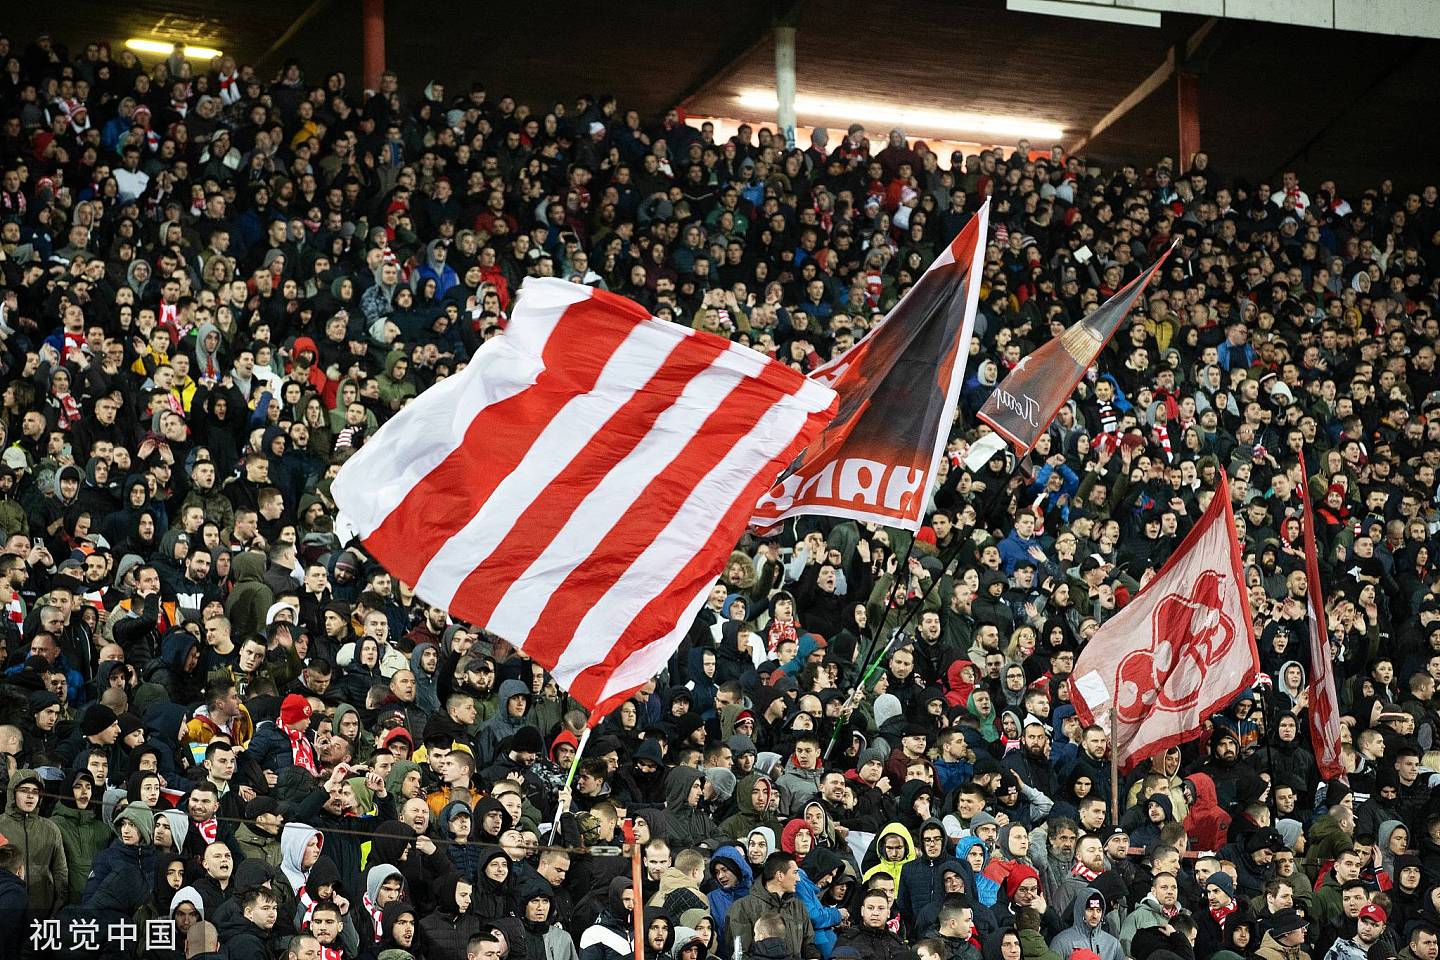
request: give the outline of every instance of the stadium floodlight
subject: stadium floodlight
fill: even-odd
[[[1060,140],[1064,134],[1064,126],[1054,122],[1023,117],[911,107],[867,101],[797,94],[795,104],[797,113],[810,119],[830,118],[902,128],[914,128],[938,133],[944,131],[982,134],[999,138],[1032,138],[1042,140]],[[777,109],[778,102],[774,90],[749,90],[739,94],[738,103],[749,108],[770,111]]]
[[[168,56],[176,50],[176,43],[171,41],[160,41],[141,38],[130,38],[125,41],[126,48],[139,52],[158,54]],[[209,60],[222,55],[222,50],[201,46],[191,45],[182,41],[184,45],[182,53],[188,58]]]

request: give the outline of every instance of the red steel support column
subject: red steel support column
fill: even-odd
[[[1198,91],[1199,78],[1196,74],[1182,71],[1176,73],[1177,90],[1179,154],[1177,161],[1179,165],[1177,172],[1189,169],[1194,155],[1201,150],[1200,118],[1199,114]]]
[[[381,76],[385,69],[385,33],[384,0],[362,0],[363,34],[363,81],[365,89],[374,90],[378,89]]]

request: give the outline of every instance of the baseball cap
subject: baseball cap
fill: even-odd
[[[1360,910],[1359,917],[1362,919],[1367,919],[1378,924],[1384,924],[1387,919],[1387,915],[1384,909],[1378,905],[1372,903],[1365,906]]]

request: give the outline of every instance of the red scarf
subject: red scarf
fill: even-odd
[[[282,724],[280,728],[287,733],[291,742],[293,764],[302,768],[317,777],[319,772],[315,762],[313,747],[300,731],[292,730]]]
[[[1211,908],[1209,911],[1213,919],[1224,929],[1226,919],[1238,909],[1238,901],[1232,899],[1227,906],[1219,908]]]
[[[334,948],[322,946],[322,960],[344,960],[344,955],[342,950]]]
[[[795,619],[786,621],[772,620],[767,630],[768,653],[772,655],[776,652],[780,643],[787,640],[798,641],[797,625]]]
[[[55,393],[51,395],[56,400],[60,410],[58,424],[62,430],[68,430],[72,423],[78,422],[81,418],[81,411],[72,393]]]
[[[218,821],[213,817],[206,821],[195,824],[196,828],[207,844],[211,844],[217,841]]]
[[[1072,876],[1080,877],[1088,882],[1094,880],[1099,876],[1098,872],[1089,869],[1082,863],[1077,861],[1072,868]]]

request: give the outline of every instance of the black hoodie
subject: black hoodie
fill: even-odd
[[[419,929],[417,924],[410,944],[402,944],[395,939],[394,930],[397,921],[408,915],[413,921],[418,919],[418,914],[414,906],[404,901],[396,901],[385,905],[382,909],[382,918],[381,922],[383,935],[381,941],[373,946],[373,956],[377,957],[386,950],[395,949],[403,950],[420,959],[424,956],[420,939]]]
[[[667,801],[665,787],[667,774],[658,740],[648,739],[640,742],[633,755],[631,765],[616,774],[612,792],[617,799],[624,801],[627,808],[638,807],[660,806]],[[644,759],[656,765],[654,771],[647,774],[638,769],[635,763]]]
[[[418,934],[424,952],[432,958],[457,957],[464,956],[469,939],[481,931],[483,921],[472,913],[461,913],[456,902],[456,889],[459,884],[468,880],[452,873],[435,881],[432,885],[437,901],[437,907],[434,911],[420,920]]]
[[[630,911],[624,907],[623,894],[632,888],[630,877],[613,877],[607,889],[606,906],[594,923],[584,930],[578,941],[579,960],[622,960],[633,953]]]
[[[690,767],[676,767],[667,774],[665,782],[666,813],[671,844],[674,848],[693,847],[705,840],[719,837],[720,831],[712,820],[696,806],[687,803],[692,784],[705,778],[702,771]]]
[[[500,848],[490,847],[482,856],[473,891],[471,912],[484,920],[490,921],[509,915],[510,896],[507,887],[511,877],[507,871],[506,881],[497,882],[491,879],[486,872],[488,866],[496,860],[504,860],[509,863],[507,855]]]

